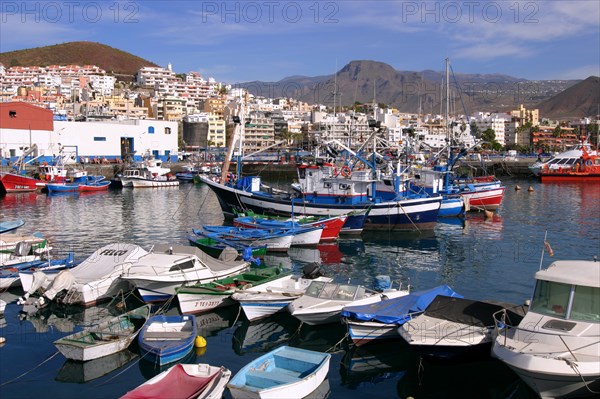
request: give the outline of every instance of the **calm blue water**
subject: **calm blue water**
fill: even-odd
[[[298,270],[307,262],[320,261],[324,272],[340,281],[371,284],[377,274],[386,274],[419,290],[446,283],[466,297],[521,303],[529,297],[533,284],[532,276],[539,268],[545,232],[555,254],[553,258],[544,255],[543,266],[555,259],[589,259],[600,254],[600,186],[540,184],[532,180],[504,180],[507,188],[503,204],[492,220],[485,220],[482,214],[469,215],[465,223],[440,223],[434,232],[425,234],[365,233],[360,239],[343,239],[336,245],[321,245],[316,249],[291,250],[289,256],[267,258],[268,263],[288,265]],[[401,342],[350,349],[344,339],[345,330],[340,324],[315,328],[302,325],[286,313],[257,323],[249,323],[233,307],[198,317],[199,333],[207,338],[206,352],[191,353],[185,362],[204,362],[227,367],[234,373],[251,360],[283,343],[333,353],[329,375],[330,398],[403,398],[410,396],[417,398],[530,398],[534,396],[511,371],[495,360],[454,363],[444,363],[422,360]],[[223,218],[213,193],[205,186],[184,185],[174,189],[126,190],[75,196],[52,196],[33,194],[10,195],[0,199],[0,220],[20,218],[28,221],[19,233],[43,232],[57,251],[73,250],[78,258],[83,259],[101,246],[116,242],[132,242],[147,247],[157,242],[187,245],[186,234],[202,224],[222,224]],[[0,349],[0,398],[46,397],[62,398],[105,398],[118,397],[161,371],[139,359],[136,347],[109,358],[85,363],[66,362],[51,343],[57,339],[118,311],[108,304],[88,309],[49,307],[36,314],[18,313],[21,309],[14,302],[21,292],[17,289],[0,294],[0,298],[10,303],[0,321],[0,335],[8,340]],[[516,184],[523,190],[514,191]]]

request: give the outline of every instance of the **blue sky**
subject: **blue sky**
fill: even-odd
[[[163,66],[171,63],[176,72],[198,71],[204,76],[231,83],[254,80],[275,81],[290,75],[312,76],[330,74],[352,60],[374,60],[387,63],[399,70],[421,71],[427,69],[444,70],[444,58],[450,57],[455,73],[500,73],[527,79],[582,79],[592,75],[600,75],[600,2],[594,0],[576,1],[452,1],[438,2],[367,0],[347,1],[164,1],[154,0],[132,1],[42,1],[30,2],[1,0],[0,52],[82,40],[99,42],[134,54]]]

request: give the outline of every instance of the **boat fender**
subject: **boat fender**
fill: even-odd
[[[207,342],[205,338],[201,336],[197,336],[195,339],[194,344],[195,347],[199,348],[203,348],[207,346]]]
[[[0,337],[0,345],[2,345],[6,342],[6,338],[4,337]]]

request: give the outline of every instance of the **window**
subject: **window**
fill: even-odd
[[[18,113],[14,110],[10,110],[9,113],[9,117],[12,118],[16,118],[17,114]]]
[[[571,320],[592,321],[600,322],[600,288],[594,287],[577,286],[575,289],[575,294],[572,306],[570,318]]]
[[[148,134],[154,134],[155,132],[155,130],[153,126],[149,126],[148,129]]]
[[[560,317],[564,318],[566,314],[571,286],[567,284],[538,280],[533,297],[530,310],[543,314],[555,317]]]
[[[185,262],[178,264],[177,264],[171,267],[169,271],[171,272],[181,270],[190,269],[194,267],[194,262],[191,260]]]
[[[106,137],[94,137],[94,141],[106,141]]]
[[[165,127],[164,133],[167,134],[171,134],[171,128],[169,127]]]

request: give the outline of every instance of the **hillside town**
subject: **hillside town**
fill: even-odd
[[[131,156],[135,159],[151,153],[156,158],[173,161],[205,149],[225,149],[234,125],[232,118],[244,105],[245,123],[242,140],[243,152],[249,154],[282,143],[289,148],[310,150],[322,143],[335,140],[351,148],[360,148],[370,136],[374,125],[379,128],[379,138],[391,148],[401,148],[407,143],[427,151],[438,151],[450,141],[464,147],[473,147],[478,140],[486,151],[515,151],[530,154],[563,150],[588,136],[595,143],[598,133],[598,115],[569,121],[552,121],[539,114],[538,109],[528,109],[521,105],[508,112],[453,112],[448,115],[410,113],[376,103],[345,105],[341,104],[341,93],[332,93],[332,101],[327,104],[311,104],[290,98],[271,98],[255,95],[246,89],[204,77],[197,72],[175,73],[172,67],[141,67],[131,82],[123,81],[94,65],[5,66],[0,63],[0,129],[1,135],[0,154],[3,164],[13,162],[35,143],[41,161],[49,161],[61,150],[72,150],[72,161],[109,162],[123,162]],[[448,98],[457,98],[456,93],[450,92]]]

